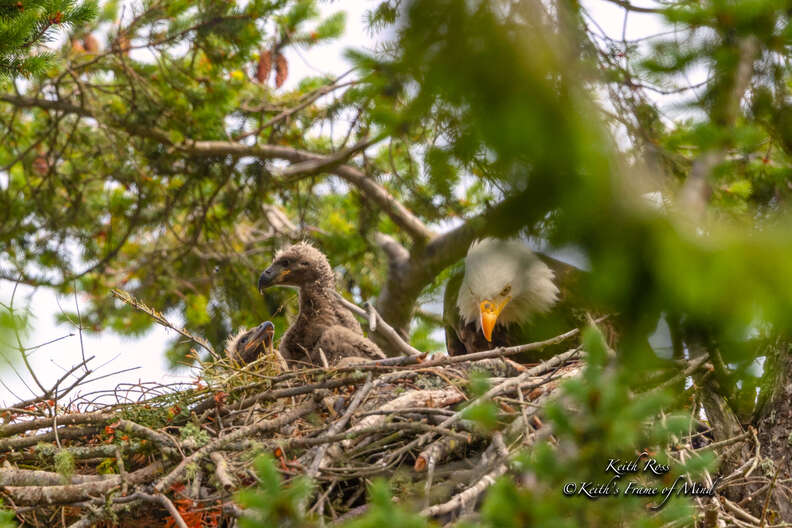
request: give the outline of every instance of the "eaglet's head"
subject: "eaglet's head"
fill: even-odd
[[[521,241],[487,238],[471,243],[465,262],[465,272],[456,304],[466,323],[475,321],[489,342],[496,324],[523,323],[536,314],[548,311],[556,302],[559,291],[555,284],[553,271],[546,265]]]
[[[317,283],[323,286],[334,287],[334,274],[325,255],[307,242],[300,242],[282,249],[277,253],[273,262],[260,276],[258,282],[259,291],[274,285],[283,285],[300,287]]]
[[[241,329],[235,334],[228,338],[225,345],[225,349],[230,357],[243,364],[249,363],[264,355],[273,353],[273,343],[275,330],[273,323],[268,320],[249,330]]]

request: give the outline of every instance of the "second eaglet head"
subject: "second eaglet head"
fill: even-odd
[[[524,323],[534,315],[548,311],[557,301],[559,290],[553,281],[554,272],[545,264],[521,241],[486,238],[471,244],[465,262],[464,276],[457,299],[457,307],[465,323],[475,322],[488,341],[492,341],[492,334],[496,324]]]
[[[235,335],[229,338],[226,345],[226,349],[231,356],[245,363],[249,363],[266,354],[272,354],[274,350],[273,344],[275,331],[273,323],[269,321],[265,321],[256,327],[249,330],[242,330]]]
[[[331,287],[334,285],[334,274],[325,255],[307,242],[301,242],[280,250],[276,255],[273,262],[260,276],[258,282],[258,288],[260,292],[271,286],[281,285],[301,287],[305,285],[317,282]]]

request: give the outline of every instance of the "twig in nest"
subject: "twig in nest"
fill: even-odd
[[[327,360],[326,356],[322,348],[321,347],[317,347],[318,353],[319,351],[320,358],[324,368],[329,368],[329,364]]]
[[[386,411],[419,406],[424,406],[445,407],[457,403],[463,399],[464,394],[453,386],[452,388],[425,390],[411,390],[388,402],[379,408]],[[384,423],[388,418],[384,415],[371,415],[364,418],[346,431],[351,434],[359,429],[374,427]],[[351,447],[351,441],[344,441],[340,444],[346,448]]]
[[[369,327],[381,335],[405,356],[422,356],[425,354],[407,343],[390,325],[389,326],[376,311],[372,304],[368,304],[368,311],[347,300],[336,291],[337,297],[343,305],[355,314],[369,321]]]
[[[189,528],[172,502],[164,495],[160,493],[154,495],[150,495],[143,493],[138,493],[138,496],[142,499],[151,502],[160,504],[166,508],[176,523],[179,528]]]
[[[445,503],[429,507],[421,511],[421,515],[428,516],[434,516],[448,513],[458,508],[463,507],[474,501],[485,491],[492,486],[497,478],[506,472],[508,466],[504,463],[501,463],[493,470],[480,479],[477,483],[458,494]]]
[[[40,507],[44,505],[59,504],[67,504],[86,500],[92,497],[107,493],[113,488],[121,484],[121,478],[118,474],[111,478],[77,484],[72,484],[52,486],[6,486],[4,490],[16,505],[27,505]],[[153,476],[162,471],[164,465],[160,462],[155,462],[128,475],[128,483],[137,484],[149,481]]]
[[[493,387],[470,403],[471,406],[487,400],[510,390],[516,390],[524,381],[548,371],[560,368],[567,361],[573,358],[581,352],[577,348],[553,357],[542,363],[525,371],[523,374],[507,380]],[[404,453],[416,447],[420,447],[426,444],[431,438],[431,433],[427,433],[417,438],[394,452],[390,455],[392,460],[399,457]],[[447,427],[459,421],[462,417],[464,409],[462,409],[439,424],[440,427]],[[571,371],[564,374],[565,377],[571,375],[575,372]]]
[[[126,471],[125,466],[120,447],[115,445],[115,454],[116,462],[119,474],[121,481],[121,495],[127,495],[128,491],[128,475]]]
[[[330,389],[348,385],[356,385],[362,383],[364,379],[363,374],[358,374],[339,379],[333,379],[315,384],[301,385],[275,390],[266,391],[250,396],[224,408],[227,411],[233,411],[247,408],[254,404],[259,402],[270,401],[315,392],[322,389]],[[214,397],[210,397],[197,405],[192,411],[198,414],[217,406],[217,402]]]
[[[215,474],[220,484],[226,492],[230,492],[235,488],[234,481],[229,472],[227,463],[223,455],[219,452],[214,452],[209,456],[215,465]]]
[[[357,409],[374,385],[371,379],[371,374],[368,374],[366,384],[357,391],[347,410],[342,417],[331,425],[325,436],[331,436],[336,434],[344,428],[350,419],[352,415]],[[323,444],[318,447],[317,453],[307,472],[307,477],[312,478],[316,476],[323,461],[329,444]]]
[[[306,403],[301,405],[290,412],[268,421],[264,421],[248,426],[240,428],[229,434],[212,441],[185,458],[169,473],[155,485],[155,490],[161,493],[171,487],[181,476],[189,464],[197,462],[214,451],[218,450],[225,444],[259,433],[277,430],[284,426],[313,411],[316,407],[316,401],[312,399]]]

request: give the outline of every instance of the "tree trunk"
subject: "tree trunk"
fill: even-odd
[[[790,463],[792,451],[792,357],[789,340],[779,338],[767,348],[763,385],[753,423],[757,431],[765,476],[775,480],[767,510],[767,518],[773,518],[775,523],[783,522],[792,523],[792,494],[787,486],[778,484],[792,477],[792,467]],[[763,503],[767,495],[763,495],[757,502]]]

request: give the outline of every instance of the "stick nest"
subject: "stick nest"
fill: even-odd
[[[226,525],[245,513],[233,500],[237,490],[258,484],[252,462],[263,452],[273,457],[286,480],[304,474],[316,483],[303,511],[334,522],[355,516],[366,510],[365,486],[375,476],[387,477],[398,489],[399,500],[417,504],[424,515],[448,522],[474,510],[495,478],[508,471],[510,457],[519,450],[553,433],[539,415],[544,402],[555,396],[561,381],[579,374],[582,361],[576,348],[535,366],[518,365],[507,358],[521,347],[482,353],[436,359],[407,356],[332,368],[313,368],[285,371],[270,357],[240,368],[223,358],[204,364],[202,379],[191,385],[144,384],[120,386],[111,391],[80,396],[67,403],[50,399],[30,402],[23,408],[5,408],[0,434],[0,489],[5,502],[27,525],[84,527],[97,525],[189,527]],[[484,400],[495,403],[499,432],[489,433],[467,418],[461,409]],[[704,513],[717,506],[723,518],[739,518],[743,525],[754,517],[730,502],[700,504]],[[478,395],[471,391],[471,379],[487,379],[489,390]],[[681,441],[679,450],[692,449],[694,438]],[[751,440],[747,434],[722,447]]]

